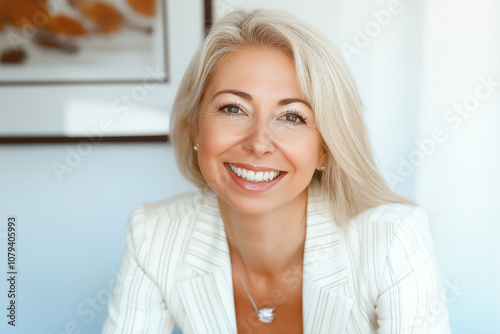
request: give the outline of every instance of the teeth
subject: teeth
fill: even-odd
[[[255,176],[255,181],[258,182],[262,182],[263,180],[263,172],[257,172]]]
[[[258,183],[259,182],[265,182],[270,181],[274,179],[280,175],[280,172],[276,171],[255,172],[251,170],[247,170],[243,168],[233,166],[230,164],[228,164],[231,170],[239,177],[247,181],[252,182]]]

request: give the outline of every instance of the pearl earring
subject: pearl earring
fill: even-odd
[[[198,151],[198,144],[197,144],[193,146],[193,149],[196,151]]]
[[[326,166],[322,166],[321,169],[321,171],[324,171],[326,168]]]

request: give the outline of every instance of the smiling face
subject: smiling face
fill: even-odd
[[[206,181],[222,200],[218,202],[244,214],[253,215],[265,214],[274,210],[290,208],[307,200],[306,189],[316,169],[320,169],[324,160],[324,152],[318,131],[315,125],[313,112],[303,97],[297,83],[293,62],[288,56],[277,50],[252,47],[244,47],[230,54],[220,62],[204,93],[201,105],[197,133],[193,141],[198,144],[198,160],[201,171]]]

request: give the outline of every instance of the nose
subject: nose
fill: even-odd
[[[267,125],[261,124],[254,124],[249,130],[248,134],[245,138],[243,142],[243,148],[247,151],[252,153],[258,156],[263,156],[263,155],[271,153],[275,151],[275,146],[273,141],[273,137],[271,131]]]

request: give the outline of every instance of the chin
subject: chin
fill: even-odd
[[[245,196],[239,196],[235,195],[228,197],[224,196],[224,194],[217,194],[219,198],[219,205],[227,206],[228,209],[233,210],[238,213],[243,215],[250,216],[259,216],[267,214],[271,212],[281,206],[280,203],[274,202],[264,196],[259,198],[257,197],[249,198]]]

